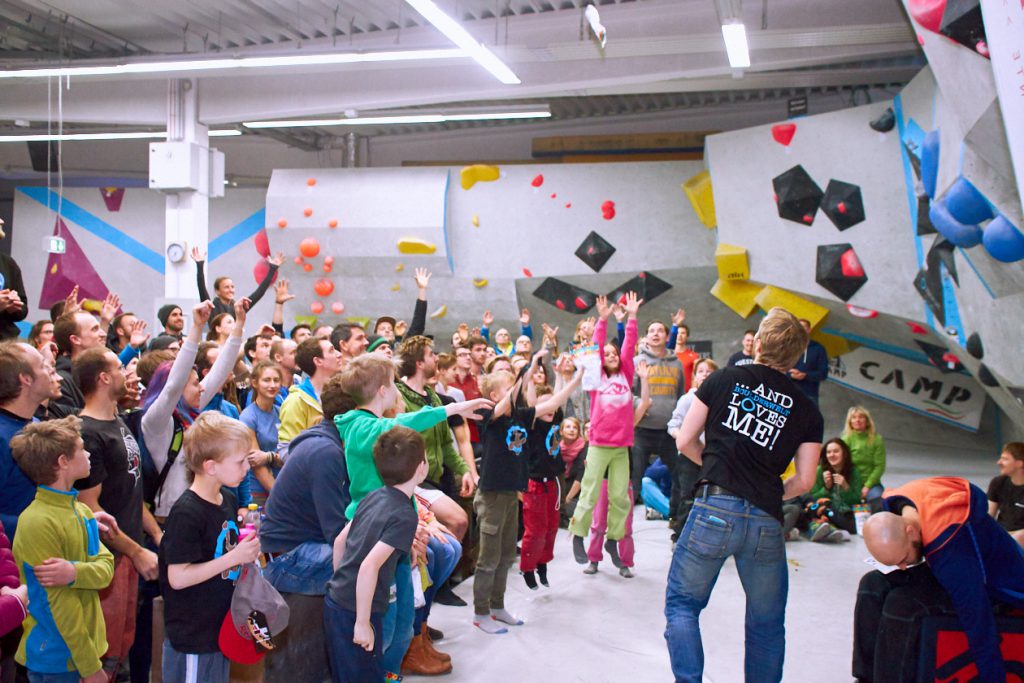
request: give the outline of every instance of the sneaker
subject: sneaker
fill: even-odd
[[[447,582],[437,591],[434,600],[435,603],[447,606],[460,607],[465,607],[468,603],[457,595]]]
[[[582,571],[585,574],[592,575],[598,572],[598,562],[590,562],[588,567]]]
[[[829,537],[834,529],[831,525],[825,522],[815,522],[810,525],[810,540],[814,542],[822,542]]]
[[[618,553],[617,542],[609,539],[605,541],[604,548],[609,555],[614,566],[621,569],[625,566],[620,558]]]
[[[824,542],[835,543],[849,542],[851,540],[851,536],[848,531],[833,528],[832,532],[828,536]]]
[[[573,534],[572,544],[574,557],[576,562],[581,565],[586,564],[588,561],[587,553],[584,544],[584,537]]]
[[[624,578],[633,578],[634,576],[629,567],[622,566],[619,571],[620,576]]]
[[[524,571],[522,575],[526,584],[530,590],[538,590],[538,586],[536,578],[534,571]]]
[[[427,624],[427,633],[431,641],[440,641],[444,639],[444,633],[438,629],[432,627]]]
[[[540,584],[547,588],[551,587],[550,586],[547,577],[547,564],[543,563],[538,563],[537,568],[537,574]]]
[[[800,536],[800,531],[794,528],[785,534],[785,542],[791,542],[799,540]]]

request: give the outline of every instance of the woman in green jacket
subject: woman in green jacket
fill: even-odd
[[[806,498],[805,515],[810,524],[808,530],[811,540],[835,542],[849,539],[849,534],[855,533],[856,528],[853,507],[861,502],[861,478],[851,459],[850,449],[841,438],[832,438],[823,445],[814,485]]]
[[[875,426],[870,414],[866,409],[860,406],[852,406],[847,413],[846,424],[842,437],[850,449],[853,464],[862,476],[862,481],[860,494],[862,499],[869,501],[881,497],[884,489],[880,481],[886,467],[886,454],[884,442],[881,435],[876,433]]]

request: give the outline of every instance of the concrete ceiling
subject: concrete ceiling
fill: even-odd
[[[802,94],[816,96],[843,93],[852,105],[858,92],[892,92],[911,78],[924,63],[908,20],[897,0],[747,0],[741,7],[751,46],[752,67],[737,74],[728,66],[714,0],[596,0],[609,39],[604,50],[590,37],[582,10],[591,0],[438,0],[438,4],[499,56],[522,79],[521,85],[503,85],[469,58],[362,65],[183,73],[199,80],[201,121],[211,126],[230,127],[246,120],[334,116],[353,110],[364,113],[410,109],[436,110],[471,105],[546,103],[569,131],[593,121],[685,112],[688,129],[715,129],[723,108],[736,111]],[[445,37],[401,0],[0,0],[0,69],[180,58],[269,55],[452,47]],[[0,128],[10,128],[16,118],[41,128],[59,115],[69,128],[163,128],[167,110],[167,75],[122,77],[74,77],[58,96],[56,81],[5,81],[0,91]],[[277,135],[277,139],[305,149],[325,148],[349,129],[323,128]],[[372,136],[451,132],[497,124],[465,123],[358,131]],[[502,124],[505,130],[519,126],[528,132],[530,124]],[[247,132],[246,138],[268,135]]]

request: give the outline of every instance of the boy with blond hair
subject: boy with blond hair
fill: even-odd
[[[29,610],[16,660],[28,669],[30,681],[46,680],[61,683],[99,683],[108,680],[100,659],[107,649],[106,631],[98,593],[110,583],[114,572],[113,555],[100,541],[98,524],[88,506],[78,501],[73,482],[90,474],[90,460],[81,437],[79,417],[69,416],[62,419],[28,425],[11,440],[12,457],[25,474],[38,485],[35,499],[21,515],[13,549],[23,584],[29,587]]]
[[[190,485],[170,510],[159,552],[159,573],[161,593],[164,600],[165,638],[163,649],[163,680],[184,683],[229,683],[230,661],[220,652],[218,639],[222,623],[229,610],[234,588],[235,568],[255,561],[261,551],[255,533],[240,541],[236,521],[237,501],[226,488],[238,487],[249,469],[247,456],[251,448],[252,432],[240,422],[216,412],[205,412],[200,415],[185,433],[182,451]]]

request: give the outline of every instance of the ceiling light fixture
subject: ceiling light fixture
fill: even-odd
[[[551,118],[550,109],[533,107],[526,109],[513,109],[507,108],[491,111],[482,110],[444,113],[432,112],[425,112],[417,114],[389,114],[381,113],[369,116],[359,116],[342,118],[322,119],[275,120],[242,122],[243,126],[253,129],[309,127],[388,125],[435,124],[450,122],[488,120],[518,120]]]
[[[166,139],[166,132],[97,132],[91,133],[0,135],[0,143],[24,142],[89,141],[118,140],[149,139]],[[209,130],[209,137],[230,137],[242,135],[242,131],[233,129]]]
[[[745,26],[742,19],[742,0],[714,0],[728,57],[730,67],[734,69],[748,68],[751,64]]]
[[[131,62],[109,65],[55,67],[0,71],[0,79],[27,79],[55,77],[121,76],[125,75],[262,68],[352,64],[379,62],[419,61],[428,60],[462,58],[469,56],[462,49],[445,49],[307,54],[258,57],[236,57],[209,59]]]
[[[507,85],[515,85],[521,83],[520,79],[495,55],[490,50],[477,40],[461,25],[444,12],[431,0],[404,0],[436,28],[501,82]]]

